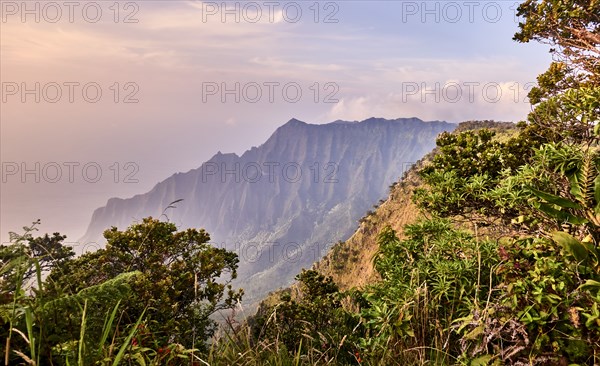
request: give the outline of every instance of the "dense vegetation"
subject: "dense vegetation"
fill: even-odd
[[[515,129],[503,124],[469,122],[453,133],[440,134],[435,154],[418,172],[422,183],[413,196],[422,211],[420,220],[398,233],[388,227],[378,233],[378,251],[372,261],[380,280],[363,288],[341,291],[332,279],[312,269],[297,275],[298,284],[263,303],[256,315],[241,324],[229,316],[224,330],[217,331],[214,314],[224,310],[236,310],[243,294],[232,289],[228,282],[236,276],[237,257],[231,252],[208,245],[209,235],[202,230],[178,231],[173,224],[149,218],[122,231],[113,228],[106,231],[107,248],[76,258],[60,234],[33,237],[36,223],[21,235],[12,234],[12,245],[0,248],[0,306],[5,364],[35,364],[244,365],[338,364],[391,365],[435,364],[444,365],[600,365],[600,2],[593,0],[526,0],[518,10],[524,21],[514,39],[520,42],[535,40],[551,44],[557,60],[538,79],[538,86],[529,93],[533,111]],[[341,244],[336,246],[337,256],[348,255]]]
[[[71,248],[61,245],[65,237],[58,234],[34,238],[32,234],[37,223],[26,229],[23,235],[12,234],[13,245],[0,247],[2,301],[0,309],[4,325],[1,331],[6,340],[3,356],[4,364],[25,363],[35,365],[56,364],[115,364],[122,362],[162,365],[179,364],[185,359],[194,359],[195,354],[206,349],[206,341],[216,329],[216,323],[210,316],[220,310],[233,308],[241,298],[241,292],[235,292],[227,282],[235,278],[238,259],[235,254],[208,244],[210,238],[206,232],[193,229],[178,232],[174,224],[148,218],[122,232],[115,228],[105,231],[107,242],[106,248],[76,258]]]

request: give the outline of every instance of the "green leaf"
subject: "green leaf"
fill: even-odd
[[[135,353],[132,357],[133,360],[137,361],[137,364],[141,366],[146,366],[146,363],[142,354],[140,353]]]
[[[31,354],[31,358],[32,360],[36,360],[36,339],[33,332],[33,325],[34,321],[32,312],[31,307],[27,307],[26,309],[25,307],[26,322],[26,326],[30,345]]]
[[[492,355],[485,355],[481,356],[472,360],[470,364],[472,366],[484,366],[488,365],[490,360],[493,358]]]
[[[107,318],[105,320],[102,333],[101,339],[100,339],[98,348],[99,352],[103,352],[102,351],[107,339],[108,339],[109,333],[112,328],[113,323],[117,312],[117,310],[120,304],[121,300],[119,299],[116,304],[113,310],[110,314],[111,315],[107,314]]]
[[[80,336],[78,344],[78,364],[79,366],[83,366],[84,364],[84,360],[83,356],[85,343],[85,332],[87,321],[87,316],[86,316],[88,300],[85,300],[82,314],[82,318],[80,332]]]
[[[578,289],[600,289],[600,282],[594,280],[588,279],[585,283],[581,285]]]
[[[553,240],[559,244],[570,254],[578,261],[583,261],[589,258],[589,252],[588,248],[579,241],[566,232],[554,232],[552,236]]]
[[[552,204],[554,204],[563,208],[582,209],[581,205],[577,203],[559,196],[543,192],[533,188],[530,188],[531,192],[537,196]]]
[[[478,336],[484,333],[485,329],[483,323],[472,330],[467,334],[463,338],[469,340],[473,340],[477,339]]]
[[[142,321],[144,316],[147,309],[144,309],[142,313],[136,322],[131,329],[127,337],[122,345],[119,350],[113,362],[113,366],[118,366],[125,355],[125,353],[130,344],[131,341],[137,332],[139,326]]]
[[[539,204],[539,210],[545,213],[549,216],[562,222],[566,222],[575,225],[582,225],[589,222],[587,219],[573,215],[568,212],[558,210],[554,208],[547,204]]]
[[[594,191],[594,195],[596,202],[595,210],[595,214],[598,215],[600,214],[600,175],[599,175],[595,178]]]

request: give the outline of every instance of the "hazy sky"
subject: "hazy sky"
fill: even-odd
[[[522,45],[511,41],[517,26],[515,1],[309,1],[279,2],[122,1],[48,2],[2,0],[0,25],[1,137],[1,238],[38,218],[42,219],[41,232],[65,232],[72,243],[83,234],[94,209],[105,204],[109,197],[126,197],[145,192],[171,174],[196,168],[218,151],[240,153],[265,141],[277,127],[293,117],[311,123],[325,123],[339,119],[360,120],[373,116],[389,118],[410,117],[457,122],[470,119],[520,120],[530,108],[525,99],[526,91],[551,61],[546,47],[535,44]]]

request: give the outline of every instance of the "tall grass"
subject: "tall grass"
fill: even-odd
[[[103,327],[99,335],[87,333],[91,306],[103,301],[94,295],[110,286],[120,286],[123,282],[135,276],[136,272],[126,273],[104,283],[84,289],[75,295],[66,295],[56,298],[45,298],[43,276],[39,261],[26,249],[25,242],[31,238],[31,234],[35,229],[36,222],[30,227],[26,227],[23,236],[11,233],[10,260],[3,260],[0,267],[0,278],[3,288],[3,299],[10,295],[10,302],[0,305],[0,313],[5,329],[6,338],[2,358],[6,366],[17,362],[28,365],[40,365],[41,361],[52,362],[43,358],[47,356],[42,354],[42,348],[52,347],[43,335],[56,325],[45,317],[49,308],[56,308],[66,312],[68,308],[66,304],[76,304],[81,312],[79,338],[59,345],[57,352],[59,355],[64,353],[64,364],[82,366],[97,363],[104,365],[120,365],[125,358],[132,358],[131,341],[138,331],[137,327],[142,322],[145,310],[124,339],[119,336],[120,329],[115,324],[121,301],[117,300],[116,305],[105,314]],[[24,274],[32,270],[36,273],[33,281],[27,281]],[[95,343],[96,347],[88,350],[87,345]],[[90,337],[98,336],[97,342],[90,341]],[[116,348],[119,352],[113,354]]]

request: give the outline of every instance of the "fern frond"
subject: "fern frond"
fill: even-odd
[[[45,303],[43,307],[44,310],[49,310],[53,308],[61,308],[79,305],[86,301],[95,301],[102,302],[107,301],[112,302],[117,301],[127,296],[131,291],[130,282],[136,277],[142,273],[138,271],[134,271],[132,272],[123,273],[114,278],[97,285],[91,286],[80,291],[76,294],[62,297]]]
[[[571,187],[571,192],[577,200],[581,203],[583,207],[590,208],[592,205],[594,198],[594,180],[596,176],[594,166],[592,160],[592,156],[589,154],[584,154],[580,167],[575,173],[576,178]]]

